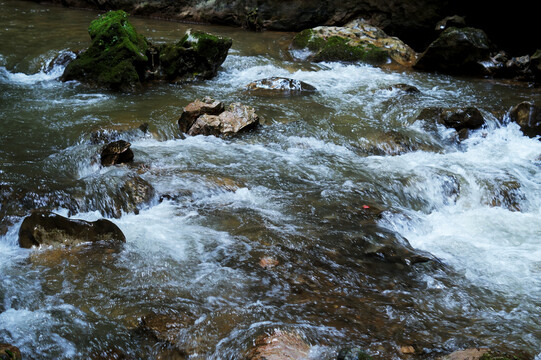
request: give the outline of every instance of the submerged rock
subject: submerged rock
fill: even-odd
[[[523,102],[510,109],[509,114],[509,119],[519,125],[522,132],[527,136],[531,137],[535,137],[541,134],[541,108],[538,106],[530,102]]]
[[[158,46],[154,46],[138,33],[128,19],[128,14],[121,10],[109,12],[100,16],[90,24],[89,29],[91,44],[87,50],[79,54],[66,68],[62,76],[62,81],[77,80],[95,86],[124,91],[140,88],[143,83],[154,80],[165,80],[171,82],[179,82],[197,79],[208,79],[216,75],[218,69],[225,59],[232,44],[232,39],[213,35],[200,31],[189,29],[180,41],[175,44],[166,44]]]
[[[419,94],[420,90],[416,87],[412,85],[401,83],[397,83],[399,84],[394,84],[388,87],[388,90],[396,90],[409,94]]]
[[[357,347],[352,347],[354,348],[345,348],[340,350],[336,360],[372,360],[372,357],[365,353],[361,348]]]
[[[280,77],[273,77],[259,80],[252,82],[246,86],[248,90],[256,94],[269,95],[277,94],[286,95],[291,95],[316,92],[317,90],[314,86],[298,80]]]
[[[471,349],[459,350],[452,353],[448,355],[442,357],[438,360],[478,360],[485,354],[489,353],[490,349],[486,348],[473,348]]]
[[[27,248],[44,245],[46,246],[53,245],[73,246],[81,243],[107,241],[117,243],[126,241],[124,234],[115,224],[108,220],[102,219],[92,222],[75,219],[69,219],[50,212],[38,211],[25,218],[19,231],[19,237],[18,241],[21,248]]]
[[[425,121],[443,125],[448,128],[452,128],[457,131],[460,139],[464,139],[468,137],[469,131],[478,129],[483,125],[485,121],[483,116],[479,110],[473,107],[455,108],[429,107],[431,108],[424,108],[417,117],[416,120],[423,120]]]
[[[190,327],[195,322],[196,318],[186,313],[178,314],[180,313],[168,314],[161,314],[152,312],[140,318],[139,328],[144,332],[150,335],[157,340],[161,342],[165,342],[176,345],[178,344],[180,330]]]
[[[364,62],[375,65],[381,65],[391,61],[404,66],[411,66],[417,61],[417,53],[396,37],[390,37],[380,29],[362,20],[354,20],[343,27],[321,26],[304,30],[295,36],[291,44],[291,49],[308,51],[307,59],[317,62],[324,61]]]
[[[134,155],[132,150],[130,149],[131,143],[123,140],[118,140],[107,145],[103,147],[100,157],[102,166],[107,166],[126,163],[133,161]]]
[[[259,336],[254,342],[254,347],[247,352],[246,359],[249,360],[275,360],[298,359],[303,359],[308,357],[310,347],[301,336],[296,333],[276,330],[272,333]]]
[[[12,345],[8,344],[0,343],[0,360],[21,360],[22,358],[20,351],[18,348]]]
[[[489,60],[490,56],[491,46],[488,37],[482,30],[468,27],[464,28],[451,27],[447,29],[433,42],[428,47],[420,56],[414,67],[418,69],[453,74],[467,74],[480,75],[484,73],[482,62]]]

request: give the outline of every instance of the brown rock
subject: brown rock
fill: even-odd
[[[178,338],[181,330],[190,326],[195,322],[195,318],[185,313],[181,314],[176,313],[174,314],[160,314],[152,312],[141,318],[139,327],[145,332],[151,335],[158,341],[169,343],[174,345],[178,345]]]
[[[414,354],[415,352],[415,350],[413,346],[401,346],[401,350],[400,348],[401,353],[406,354]]]
[[[237,103],[233,103],[223,112],[217,116],[206,114],[199,116],[188,132],[189,135],[229,135],[250,129],[259,124],[259,117],[253,108]]]
[[[509,113],[509,117],[511,121],[516,122],[520,127],[525,136],[534,137],[541,134],[541,109],[537,106],[532,103],[528,102],[523,102],[510,109]]]
[[[134,156],[133,152],[130,148],[131,144],[123,140],[120,140],[110,143],[103,148],[101,154],[101,166],[108,166],[118,164],[127,163],[133,161]]]
[[[272,257],[267,256],[260,259],[259,264],[262,267],[268,269],[274,268],[275,266],[279,265],[279,261],[276,259]]]
[[[29,248],[43,245],[47,246],[52,245],[74,246],[81,243],[88,242],[110,241],[116,243],[126,241],[124,234],[115,224],[108,220],[102,219],[92,222],[88,222],[83,220],[69,219],[50,212],[41,211],[37,211],[25,218],[19,231],[19,246],[23,248]]]
[[[213,99],[209,97],[205,97],[202,101],[198,99],[191,103],[186,106],[183,111],[178,121],[179,128],[182,133],[187,133],[194,123],[198,117],[204,114],[213,115],[218,115],[224,111],[224,106],[222,102]]]
[[[309,353],[310,347],[298,334],[290,332],[285,332],[280,330],[276,330],[270,334],[264,334],[256,339],[254,347],[247,353],[246,360],[297,360],[307,358]]]
[[[479,360],[483,354],[488,353],[490,349],[486,348],[471,348],[473,349],[459,350],[454,352],[448,355],[442,357],[438,360]]]
[[[423,109],[417,118],[417,120],[421,120],[434,121],[449,128],[453,128],[458,131],[465,129],[472,130],[480,128],[484,123],[484,119],[479,110],[473,107],[457,108],[450,108],[432,107]]]
[[[20,360],[22,359],[20,351],[17,347],[13,346],[14,345],[0,343],[0,360]]]
[[[263,79],[252,82],[246,86],[247,89],[255,93],[264,95],[269,94],[276,94],[289,95],[307,93],[312,93],[318,90],[315,87],[302,81],[298,80],[280,77],[272,77],[270,78]]]

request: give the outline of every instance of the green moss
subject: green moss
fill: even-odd
[[[292,46],[293,48],[300,49],[307,48],[309,43],[312,38],[314,33],[312,29],[305,29],[299,33],[293,38],[292,42]]]
[[[100,16],[91,23],[88,29],[92,42],[89,48],[76,59],[68,65],[63,76],[63,80],[82,80],[115,89],[132,89],[140,85],[147,59],[146,52],[149,46],[145,38],[137,33],[134,27],[129,23],[127,14],[122,10],[109,12]]]

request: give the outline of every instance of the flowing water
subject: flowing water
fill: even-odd
[[[177,345],[186,350],[190,359],[241,359],[258,335],[277,329],[298,333],[310,346],[310,359],[333,359],[341,347],[359,345],[377,359],[430,358],[466,347],[481,346],[522,351],[541,359],[541,141],[525,137],[504,115],[511,106],[526,100],[541,103],[541,91],[525,85],[400,71],[353,64],[295,62],[287,48],[293,33],[252,33],[232,28],[184,24],[132,18],[137,29],[155,43],[177,40],[190,26],[233,38],[233,46],[217,77],[212,80],[182,85],[155,84],[137,93],[117,94],[59,81],[64,66],[50,66],[51,60],[64,51],[84,48],[90,42],[85,28],[97,13],[5,0],[0,5],[0,255],[0,341],[18,346],[26,359],[85,359],[112,347],[134,358],[157,358],[160,348],[153,339],[137,330],[139,319],[147,313],[188,314],[192,319],[177,333]],[[128,242],[117,252],[81,247],[70,251],[18,248],[17,233],[22,220],[33,208],[46,208],[66,216],[89,220],[108,217],[124,231]],[[227,139],[199,136],[181,139],[176,123],[184,105],[203,96],[253,106],[266,123],[255,131]],[[476,106],[487,119],[486,126],[458,145],[452,131],[413,121],[422,108],[430,106]],[[260,96],[243,90],[248,82],[274,75],[305,81],[320,90],[313,95],[292,97]],[[99,131],[131,141],[136,163],[127,166],[99,167],[98,155],[103,143],[90,140]],[[143,204],[131,205],[130,182],[153,187],[152,198]],[[399,82],[416,86],[422,94],[409,96],[387,88]],[[417,355],[403,355],[399,349],[405,345],[413,345]],[[150,124],[147,134],[136,129],[142,122]],[[272,266],[262,266],[261,260],[273,259]]]

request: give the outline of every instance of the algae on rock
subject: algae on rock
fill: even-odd
[[[233,41],[229,38],[212,35],[201,31],[189,30],[178,43],[154,46],[138,33],[128,20],[128,14],[121,10],[109,12],[100,16],[91,23],[88,30],[92,41],[89,48],[68,64],[62,76],[62,81],[77,80],[95,86],[124,91],[140,88],[143,83],[155,80],[165,80],[171,82],[187,81],[197,79],[209,79],[216,75],[219,67],[224,62]]]

